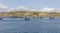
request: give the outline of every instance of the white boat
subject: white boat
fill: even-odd
[[[3,20],[21,20],[21,18],[3,18]]]

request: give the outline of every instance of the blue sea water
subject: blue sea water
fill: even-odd
[[[29,20],[19,19],[12,18],[12,19],[7,20],[9,19],[4,20],[6,19],[2,20],[0,20],[0,33],[60,33],[60,18],[56,18],[52,19],[46,18],[40,19],[38,18]]]

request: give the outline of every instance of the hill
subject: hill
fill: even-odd
[[[60,17],[60,12],[36,12],[24,11],[18,11],[14,12],[0,12],[0,17],[9,17],[13,16],[18,17]]]

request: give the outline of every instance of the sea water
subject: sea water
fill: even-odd
[[[44,18],[42,19],[38,18],[27,20],[21,19],[23,18],[18,19],[12,18],[12,21],[11,19],[7,20],[9,19],[4,20],[6,19],[2,20],[0,20],[0,33],[60,33],[60,18],[48,19],[50,18]]]

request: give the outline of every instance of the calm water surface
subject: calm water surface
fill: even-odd
[[[44,18],[42,19],[36,19],[26,20],[26,21],[23,19],[14,19],[10,20],[6,19],[7,20],[3,19],[5,20],[0,20],[0,33],[60,33],[60,18],[48,19],[50,18]]]

